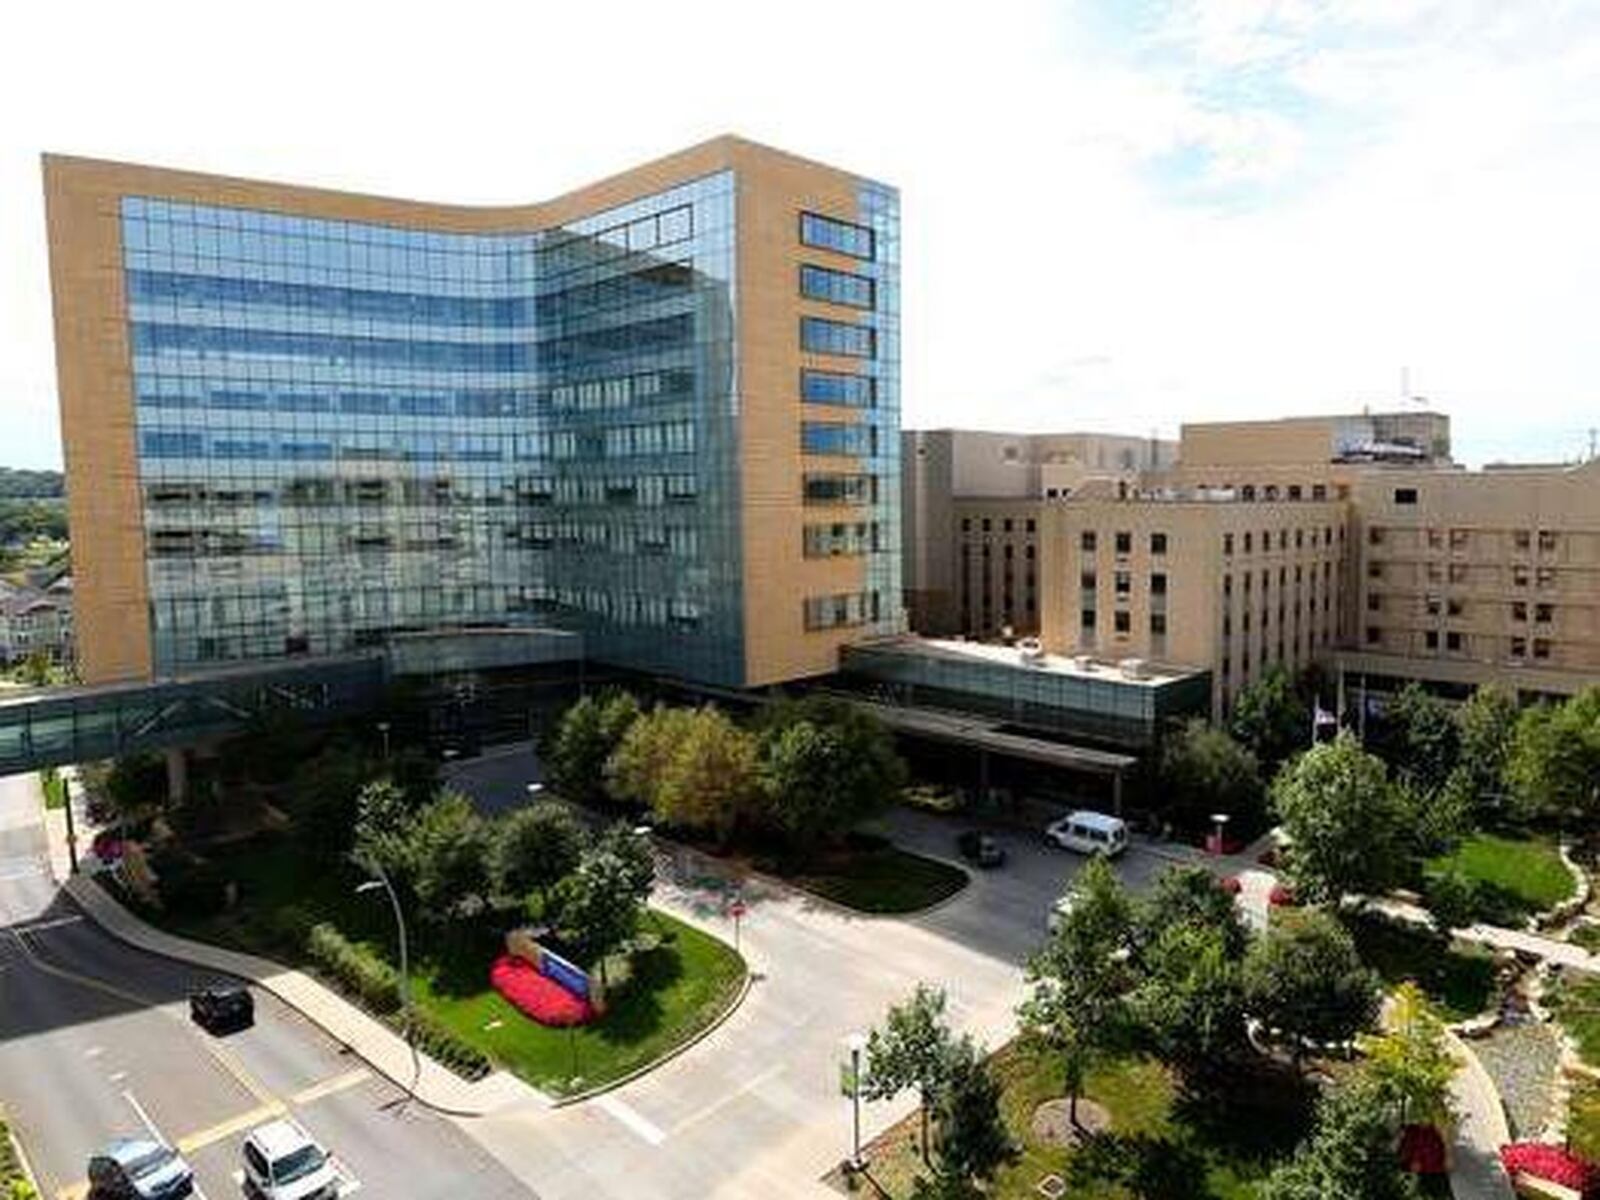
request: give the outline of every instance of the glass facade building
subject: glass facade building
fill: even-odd
[[[348,653],[422,631],[542,626],[581,630],[589,655],[622,666],[712,684],[743,687],[792,670],[751,663],[794,661],[802,675],[832,668],[822,631],[893,632],[899,628],[898,203],[894,190],[804,163],[844,182],[845,211],[814,213],[802,198],[789,199],[787,280],[755,279],[761,304],[743,294],[742,265],[769,275],[778,180],[801,162],[728,138],[643,169],[632,186],[596,185],[593,199],[461,218],[356,198],[259,185],[224,188],[137,167],[111,187],[123,328],[131,466],[114,464],[137,510],[118,535],[135,537],[147,637],[146,674],[163,675],[253,661]],[[62,340],[63,272],[71,188],[92,190],[84,163],[46,165],[69,466],[108,454],[80,424]],[[790,314],[793,346],[751,345],[743,326],[765,324],[777,307]],[[750,642],[783,627],[818,650],[754,655]],[[133,556],[108,544],[91,546],[78,589],[93,591],[101,562]],[[794,579],[773,579],[766,543],[781,536]],[[788,513],[774,515],[768,495],[775,476],[790,476]],[[760,382],[776,358],[794,364],[782,394]],[[781,456],[767,445],[776,412],[793,414]],[[762,589],[783,591],[791,610],[771,621]],[[851,560],[848,587],[824,560]],[[122,595],[117,620],[140,624]]]

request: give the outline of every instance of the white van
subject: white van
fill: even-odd
[[[1069,814],[1047,826],[1045,833],[1046,839],[1061,848],[1085,854],[1096,854],[1106,857],[1114,857],[1126,850],[1128,839],[1126,823],[1120,818],[1088,810],[1080,810]]]

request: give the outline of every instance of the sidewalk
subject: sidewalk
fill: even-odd
[[[1534,956],[1562,967],[1600,975],[1600,956],[1592,954],[1575,944],[1533,933],[1484,924],[1476,924],[1452,931],[1455,937],[1491,947]],[[1370,901],[1372,907],[1402,921],[1431,928],[1434,924],[1431,914],[1419,906],[1398,900],[1384,898]]]
[[[52,871],[66,892],[104,931],[139,950],[200,966],[249,981],[278,997],[398,1086],[405,1089],[413,1076],[412,1052],[405,1040],[397,1033],[306,974],[257,957],[199,943],[159,931],[130,912],[87,875],[68,875],[64,816],[57,812],[47,814],[46,824]],[[549,1099],[509,1073],[500,1070],[476,1082],[468,1082],[424,1055],[415,1092],[418,1101],[447,1115],[476,1117],[518,1106],[549,1107]]]
[[[1476,1055],[1456,1035],[1448,1034],[1448,1044],[1462,1064],[1451,1082],[1451,1104],[1457,1116],[1450,1153],[1450,1181],[1452,1194],[1458,1200],[1513,1200],[1514,1191],[1498,1159],[1498,1148],[1512,1140],[1497,1089]]]

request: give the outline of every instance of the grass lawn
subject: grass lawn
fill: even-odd
[[[1600,1162],[1600,1083],[1588,1080],[1574,1082],[1569,1101],[1568,1134],[1571,1151],[1592,1162]]]
[[[1492,954],[1486,948],[1455,941],[1447,948],[1423,931],[1406,928],[1376,918],[1355,916],[1346,921],[1362,958],[1391,987],[1409,978],[1419,985],[1445,1021],[1463,1020],[1481,1013],[1489,1005],[1494,993],[1494,970]]]
[[[1541,838],[1512,838],[1482,832],[1464,841],[1453,853],[1428,860],[1424,865],[1425,875],[1455,870],[1482,887],[1490,907],[1490,920],[1505,923],[1551,907],[1574,895],[1576,884],[1553,843]]]
[[[959,892],[968,882],[967,874],[960,868],[894,847],[888,846],[871,849],[852,849],[833,854],[786,877],[793,884],[849,908],[872,914],[903,914],[921,911]]]
[[[1587,1065],[1600,1067],[1600,978],[1585,976],[1580,978],[1564,977],[1551,991],[1547,997],[1547,1003],[1566,1032],[1573,1038],[1582,1059]]]
[[[1023,1151],[1017,1161],[1002,1171],[987,1195],[993,1200],[1036,1200],[1040,1179],[1054,1173],[1066,1180],[1071,1200],[1132,1200],[1136,1197],[1193,1197],[1197,1200],[1252,1200],[1255,1183],[1291,1150],[1308,1125],[1312,1093],[1296,1078],[1284,1072],[1244,1076],[1223,1088],[1221,1097],[1193,1100],[1182,1096],[1172,1075],[1160,1064],[1144,1059],[1121,1059],[1091,1073],[1085,1095],[1103,1105],[1111,1117],[1111,1132],[1074,1151],[1037,1143],[1031,1136],[1031,1120],[1038,1104],[1064,1094],[1061,1058],[1013,1043],[997,1052],[991,1064],[1003,1084],[1001,1104],[1006,1123]],[[919,1125],[915,1113],[872,1147],[870,1175],[885,1196],[898,1200],[910,1196],[920,1163],[915,1142]]]
[[[1600,924],[1585,922],[1575,926],[1570,933],[1568,940],[1591,953],[1600,953]]]
[[[494,1061],[546,1091],[559,1095],[613,1080],[656,1059],[710,1024],[735,998],[745,978],[745,962],[726,944],[652,909],[642,928],[661,934],[661,944],[634,959],[634,980],[616,996],[604,1019],[573,1034],[543,1027],[522,1016],[487,985],[489,965],[499,950],[499,935],[490,927],[482,937],[456,935],[445,939],[413,926],[413,978],[417,1003]],[[300,967],[309,967],[302,931],[315,921],[333,921],[349,938],[394,961],[394,931],[389,906],[381,897],[355,896],[353,872],[312,862],[291,838],[272,835],[216,850],[210,857],[238,886],[239,903],[228,911],[205,919],[165,913],[153,918],[173,932],[257,954]]]

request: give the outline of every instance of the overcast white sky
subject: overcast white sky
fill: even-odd
[[[0,18],[0,463],[49,466],[60,461],[38,154],[52,150],[442,201],[498,203],[536,200],[720,132],[735,132],[897,184],[903,196],[905,424],[1175,433],[1179,421],[1394,406],[1406,366],[1413,389],[1452,415],[1460,457],[1578,457],[1600,417],[1600,351],[1594,294],[1600,275],[1600,4],[1536,0],[1221,0],[937,3],[735,2],[440,3],[7,4]]]

